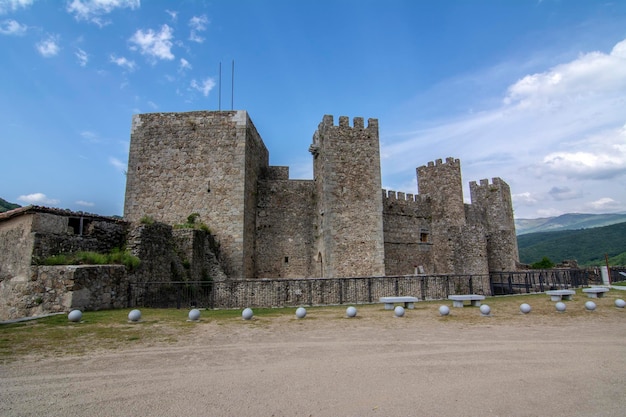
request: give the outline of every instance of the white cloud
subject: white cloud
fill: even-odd
[[[151,101],[148,101],[147,104],[153,109],[158,109],[158,105],[155,103]]]
[[[98,26],[103,27],[111,22],[102,17],[117,9],[122,8],[129,8],[132,10],[136,9],[140,7],[140,0],[73,0],[67,4],[67,10],[69,13],[74,15],[75,19],[79,21],[84,20],[97,24]]]
[[[33,4],[33,0],[0,0],[0,14],[6,14],[4,13],[14,12],[21,8],[27,8]]]
[[[190,19],[189,24],[191,28],[189,40],[199,43],[203,43],[205,39],[198,34],[198,32],[202,32],[206,30],[208,25],[209,21],[206,15],[202,15],[200,16],[194,16]]]
[[[469,114],[465,113],[435,122],[426,120],[414,131],[381,136],[381,160],[385,183],[398,187],[406,182],[402,176],[414,171],[415,167],[431,160],[453,156],[461,159],[464,178],[471,180],[499,176],[510,184],[516,208],[534,207],[533,215],[524,212],[521,217],[532,217],[540,213],[583,211],[594,207],[589,203],[607,197],[619,201],[624,193],[623,189],[614,185],[626,181],[626,55],[626,39],[617,43],[609,53],[591,52],[541,72],[527,75],[512,83],[500,98],[485,100],[494,104],[489,108]],[[419,154],[419,160],[405,157]]]
[[[183,58],[180,59],[179,72],[185,71],[183,70],[188,70],[192,69],[192,67],[190,63],[187,60]]]
[[[79,200],[75,202],[75,204],[80,206],[87,207],[94,207],[96,203],[84,201],[83,200]]]
[[[48,35],[48,37],[42,40],[36,44],[36,49],[42,56],[47,58],[56,56],[60,52],[59,39],[59,35]]]
[[[110,157],[109,159],[109,163],[116,169],[121,172],[125,172],[127,168],[127,164],[114,157]]]
[[[142,55],[146,55],[152,58],[167,60],[171,60],[175,58],[171,51],[173,45],[172,41],[173,37],[173,29],[166,24],[161,27],[160,32],[156,32],[151,29],[144,31],[140,29],[136,31],[129,41],[135,46],[131,46],[131,50],[139,50]]]
[[[615,211],[623,209],[623,205],[613,199],[609,197],[605,197],[591,202],[586,205],[591,210],[599,213],[603,213]]]
[[[175,22],[177,21],[178,13],[177,11],[173,11],[166,9],[165,12],[169,15],[170,15],[172,21]]]
[[[135,62],[124,57],[116,57],[115,55],[111,55],[110,58],[110,62],[114,63],[115,64],[132,72],[136,69],[136,65]]]
[[[216,84],[214,79],[212,78],[208,78],[204,80],[202,80],[199,84],[194,78],[191,82],[190,87],[200,92],[206,97],[209,95],[210,91],[214,88]]]
[[[83,50],[79,48],[76,49],[75,55],[79,64],[81,67],[85,67],[87,64],[89,60],[89,55]]]
[[[0,25],[0,34],[8,35],[21,36],[25,34],[28,28],[26,25],[21,24],[14,20],[11,19],[3,21]]]
[[[19,201],[29,205],[55,205],[59,204],[60,200],[48,198],[45,194],[41,193],[32,193],[34,194],[22,195],[17,198],[18,202]]]

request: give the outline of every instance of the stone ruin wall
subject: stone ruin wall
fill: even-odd
[[[36,316],[59,312],[67,312],[73,309],[90,310],[96,310],[120,308],[126,307],[127,301],[128,280],[125,266],[116,265],[83,265],[77,266],[65,265],[63,266],[30,266],[30,276],[26,279],[14,279],[9,282],[4,281],[0,283],[0,320],[7,320],[24,317]]]

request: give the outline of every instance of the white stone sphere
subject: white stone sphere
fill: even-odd
[[[622,299],[616,299],[615,302],[615,306],[619,308],[623,308],[626,307],[626,301],[625,301]]]
[[[564,312],[566,310],[566,306],[565,303],[558,301],[555,305],[556,310],[560,312]]]
[[[356,317],[357,313],[357,309],[355,307],[351,306],[346,309],[346,313],[347,317],[351,318]]]
[[[449,315],[450,311],[450,309],[449,307],[445,305],[441,305],[439,308],[439,312],[441,316],[445,316]]]
[[[200,311],[197,309],[192,309],[191,311],[190,309],[188,316],[189,320],[194,321],[195,321],[199,320],[200,316]]]
[[[524,314],[526,314],[530,312],[531,311],[531,307],[529,304],[525,303],[524,303],[520,305],[520,311]]]
[[[140,320],[141,318],[141,314],[140,310],[136,309],[133,310],[128,313],[128,320],[134,322],[136,322]]]
[[[405,313],[405,311],[404,307],[400,306],[396,306],[394,309],[394,313],[395,317],[403,317]]]
[[[486,316],[490,314],[491,309],[489,305],[485,304],[483,304],[480,306],[480,310],[481,314]]]
[[[76,309],[71,311],[70,312],[68,315],[68,320],[72,322],[80,322],[82,318],[82,313],[80,310]]]
[[[306,309],[303,307],[299,307],[298,309],[297,307],[295,314],[298,319],[301,319],[305,317],[307,313]]]
[[[250,308],[245,308],[242,312],[242,316],[244,320],[250,320],[253,316],[253,310]]]
[[[585,306],[586,310],[590,311],[594,311],[596,308],[596,304],[592,301],[587,301],[585,304]]]

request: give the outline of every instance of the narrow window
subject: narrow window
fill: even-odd
[[[284,259],[284,263],[288,263],[289,259],[290,258],[286,257]]]

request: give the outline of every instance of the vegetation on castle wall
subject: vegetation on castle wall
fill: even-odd
[[[122,251],[116,248],[107,254],[86,251],[82,251],[70,254],[62,254],[51,256],[43,260],[40,264],[47,265],[104,265],[113,264],[124,265],[131,271],[135,269],[139,266],[140,260],[135,256],[131,255],[129,251]]]
[[[210,229],[205,223],[197,221],[200,217],[199,213],[191,213],[187,218],[186,222],[181,224],[177,224],[173,226],[176,229],[197,229],[202,230],[208,233],[212,233]]]

